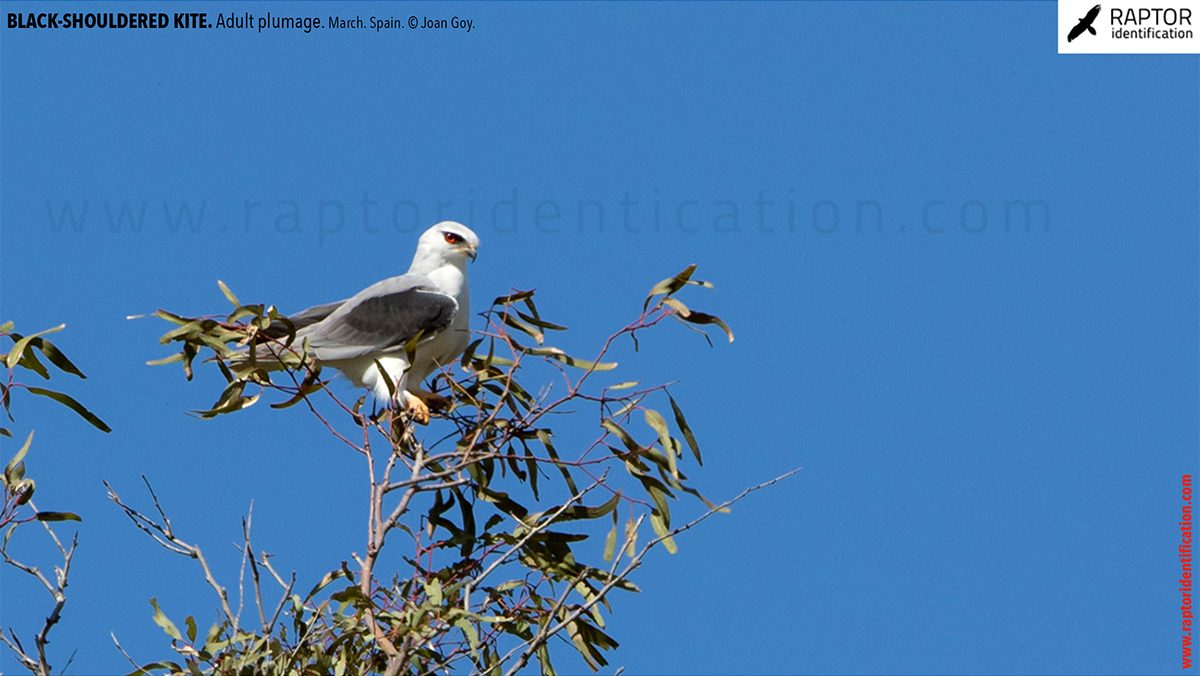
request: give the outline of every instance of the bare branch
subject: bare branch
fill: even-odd
[[[221,608],[236,633],[238,629],[238,615],[234,613],[230,605],[226,589],[217,582],[200,548],[185,542],[175,536],[165,515],[147,479],[143,475],[143,480],[150,489],[156,508],[163,520],[162,525],[123,503],[111,486],[107,482],[103,482],[108,489],[108,497],[125,511],[128,516],[137,526],[165,548],[171,551],[198,560],[203,570],[206,581],[216,592],[221,602]]]

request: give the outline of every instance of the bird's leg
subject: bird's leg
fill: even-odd
[[[445,411],[449,409],[452,403],[449,398],[430,392],[419,389],[416,391],[408,393],[421,400],[430,410]]]
[[[404,404],[412,418],[417,422],[423,425],[427,425],[430,418],[430,411],[428,406],[418,397],[406,390],[402,390],[401,394]]]

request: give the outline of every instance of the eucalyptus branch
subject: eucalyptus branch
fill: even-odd
[[[54,603],[40,630],[34,637],[34,644],[37,654],[35,658],[27,654],[14,633],[10,630],[11,639],[0,633],[0,638],[13,652],[22,665],[39,676],[50,676],[52,669],[46,654],[46,646],[49,642],[49,634],[52,629],[61,619],[61,614],[66,602],[65,590],[68,585],[70,571],[78,543],[78,532],[73,536],[70,548],[66,548],[48,524],[43,521],[43,525],[58,548],[63,560],[63,565],[55,568],[55,579],[52,583],[38,567],[25,564],[11,557],[7,550],[7,541],[0,545],[0,553],[5,563],[36,578],[50,594]]]
[[[195,559],[200,563],[207,583],[216,592],[221,603],[221,608],[236,634],[238,630],[238,616],[231,608],[226,589],[217,582],[200,548],[185,542],[177,537],[172,530],[169,520],[162,508],[148,480],[143,476],[144,481],[151,495],[156,508],[162,520],[161,525],[123,502],[113,488],[105,481],[109,499],[119,506],[137,527],[148,534],[162,546],[170,551]]]
[[[303,600],[291,595],[296,579],[286,580],[251,545],[251,515],[243,521],[239,607],[252,590],[262,634],[239,630],[223,589],[215,583],[197,547],[178,539],[152,491],[159,518],[147,517],[110,496],[140,528],[166,549],[200,559],[207,578],[222,600],[222,625],[199,652],[189,644],[175,649],[188,659],[187,671],[207,676],[234,672],[383,674],[391,676],[455,672],[461,659],[469,658],[476,673],[517,673],[535,654],[551,672],[549,641],[568,635],[591,667],[607,664],[599,651],[618,647],[604,632],[599,608],[613,589],[637,590],[627,578],[660,543],[675,552],[671,536],[693,527],[705,517],[672,529],[669,504],[689,492],[704,501],[712,514],[745,497],[745,493],[719,507],[704,499],[680,470],[687,447],[699,462],[700,449],[666,383],[618,393],[639,383],[599,386],[597,375],[618,365],[603,361],[626,335],[634,340],[669,317],[692,325],[716,324],[733,338],[720,318],[691,310],[673,296],[688,285],[711,286],[691,279],[693,266],[655,285],[634,319],[602,341],[591,362],[577,359],[545,343],[546,332],[566,329],[541,318],[530,291],[514,291],[494,301],[461,362],[467,375],[456,376],[445,363],[425,388],[444,402],[429,401],[442,428],[426,446],[409,414],[392,398],[363,413],[364,398],[347,406],[320,377],[305,342],[295,346],[297,323],[313,319],[312,311],[293,323],[270,306],[241,304],[225,285],[221,290],[236,309],[226,318],[188,318],[160,311],[158,315],[176,325],[161,341],[181,343],[185,373],[198,353],[211,348],[230,383],[204,418],[233,413],[259,399],[241,394],[250,381],[288,396],[276,409],[302,404],[332,436],[360,453],[366,473],[366,550],[350,554],[358,568],[331,571]],[[596,406],[602,431],[571,448],[554,435],[548,423]],[[415,551],[403,559],[412,567],[388,581],[378,568],[389,534],[398,528],[408,533]],[[554,528],[562,523],[588,524],[612,514],[603,565],[590,565],[577,544],[594,536],[590,529]],[[272,610],[261,598],[264,567],[285,592]],[[256,344],[274,341],[280,364],[253,365]],[[542,363],[554,369],[549,380],[531,385],[520,377]],[[235,377],[224,362],[244,357],[250,349],[252,370]],[[659,536],[637,550],[638,532],[648,518]],[[629,512],[620,548],[616,549],[621,506]],[[655,435],[648,445],[636,440],[647,433],[634,419],[643,417]],[[650,408],[656,398],[671,399],[666,416]],[[155,618],[176,640],[180,633],[163,617]],[[514,571],[507,583],[491,583],[502,571]],[[343,578],[348,585],[322,593],[332,581]],[[346,412],[358,430],[345,426],[338,410]],[[281,370],[287,380],[272,382],[270,372]],[[195,643],[195,622],[189,617],[189,641]],[[584,504],[597,493],[606,497],[600,504]],[[153,668],[183,671],[169,663],[156,663]],[[243,589],[247,564],[253,590]],[[276,624],[282,614],[292,615],[292,624]]]
[[[513,545],[503,554],[497,558],[484,570],[473,578],[464,586],[463,599],[464,610],[470,611],[470,592],[515,553],[519,552],[532,538],[542,532],[556,521],[559,516],[574,504],[579,503],[586,494],[603,483],[603,478],[597,480],[583,490],[573,496],[556,510],[547,518],[540,523],[529,527],[528,531],[517,543]]]

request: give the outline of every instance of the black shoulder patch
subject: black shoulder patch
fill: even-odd
[[[448,295],[417,288],[402,292],[367,298],[345,315],[344,321],[353,330],[370,336],[374,344],[390,347],[406,344],[419,334],[429,337],[449,326],[458,310],[457,302]]]

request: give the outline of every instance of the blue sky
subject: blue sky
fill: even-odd
[[[52,647],[81,674],[125,673],[108,632],[142,660],[167,656],[167,639],[151,621],[151,595],[174,617],[212,612],[213,601],[192,563],[152,546],[106,501],[102,478],[139,501],[140,473],[161,489],[178,530],[203,546],[227,580],[236,576],[239,519],[254,499],[257,540],[282,566],[315,578],[361,547],[357,466],[302,411],[259,408],[209,422],[184,415],[214,400],[215,373],[186,384],[174,368],[149,368],[163,324],[124,317],[162,307],[189,314],[224,311],[217,278],[241,295],[292,310],[344,297],[407,268],[417,232],[441,217],[468,222],[484,241],[471,273],[476,299],[537,286],[543,314],[572,327],[561,345],[583,353],[628,319],[651,284],[693,262],[717,289],[692,296],[695,305],[728,319],[738,340],[711,348],[684,330],[664,331],[622,358],[625,376],[672,381],[706,452],[706,467],[693,475],[709,496],[723,497],[800,465],[805,471],[680,539],[680,554],[653,556],[636,579],[646,592],[617,599],[610,629],[623,648],[610,660],[634,673],[1166,673],[1179,669],[1178,533],[1180,475],[1197,472],[1199,68],[1194,56],[1057,56],[1054,3],[553,4],[204,4],[188,11],[472,18],[472,31],[0,31],[0,312],[25,332],[67,322],[57,341],[90,377],[68,387],[114,428],[107,436],[42,401],[18,400],[16,431],[38,430],[28,463],[42,508],[72,509],[84,517],[67,610]],[[5,569],[2,622],[28,634],[47,606],[42,591]],[[1,11],[98,11],[95,5],[4,2]],[[198,224],[168,227],[163,202],[174,218],[185,201]],[[122,204],[145,214],[138,233],[119,217]],[[105,2],[104,11],[146,11],[159,6]],[[80,229],[52,224],[71,203]],[[1018,202],[1036,203],[1028,232]],[[564,653],[564,670],[584,669]]]

